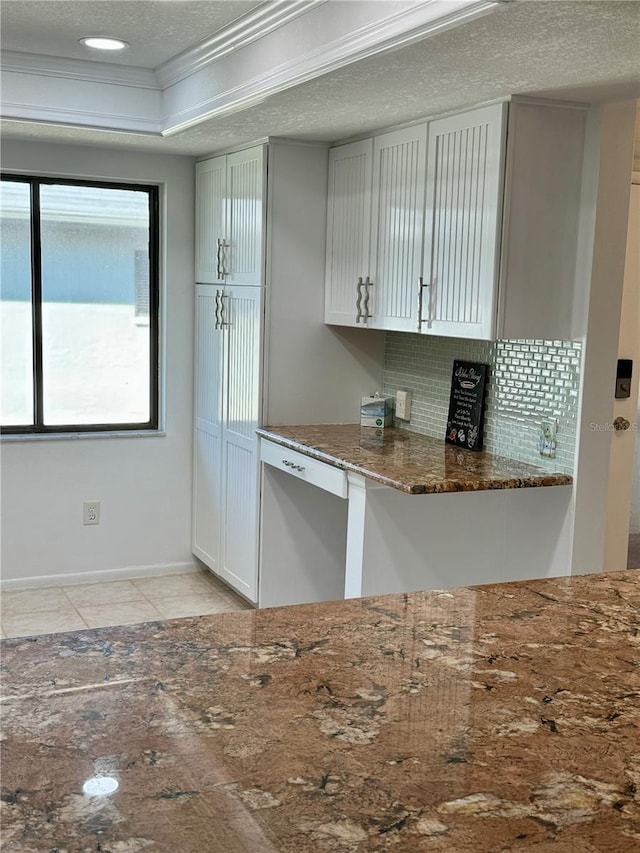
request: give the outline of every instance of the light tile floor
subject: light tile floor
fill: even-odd
[[[210,573],[202,571],[186,574],[166,575],[70,586],[57,586],[5,591],[0,598],[1,621],[0,636],[8,638],[129,624],[158,620],[250,609],[250,605]]]

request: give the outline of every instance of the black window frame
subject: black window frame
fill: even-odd
[[[33,371],[33,425],[0,425],[0,435],[7,436],[88,433],[157,431],[159,427],[160,339],[160,212],[159,207],[160,189],[159,185],[48,176],[39,176],[1,172],[0,180],[27,183],[30,187],[31,293]],[[44,185],[61,185],[137,191],[146,191],[149,201],[149,368],[149,420],[136,423],[120,423],[45,425],[43,403],[42,320],[42,268],[41,245],[40,188]]]

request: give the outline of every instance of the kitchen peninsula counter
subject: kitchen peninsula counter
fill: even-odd
[[[2,641],[4,753],[2,771],[3,851],[17,853],[154,850],[181,853],[366,853],[373,851],[491,853],[501,850],[567,853],[640,849],[640,678],[637,665],[640,642],[640,574],[631,571],[322,603]],[[101,797],[83,794],[83,783],[96,776],[118,789]]]
[[[310,457],[381,483],[409,494],[424,494],[571,485],[572,477],[566,474],[550,472],[540,467],[483,452],[472,451],[446,444],[443,440],[405,430],[390,428],[383,429],[363,428],[356,424],[333,425],[303,425],[266,427],[257,430],[261,437]]]

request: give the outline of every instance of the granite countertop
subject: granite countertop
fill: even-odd
[[[411,494],[419,494],[566,485],[572,485],[573,479],[570,475],[550,472],[542,468],[484,452],[471,451],[446,444],[443,440],[395,428],[380,430],[350,424],[346,425],[306,425],[265,427],[257,430],[260,436],[309,456]]]
[[[620,853],[640,849],[640,574],[627,572],[350,600],[2,641],[3,679],[2,850],[6,853],[135,853],[146,850],[173,853],[369,853],[375,851],[462,853],[533,850],[540,853]],[[105,795],[83,794],[83,782],[97,777]]]

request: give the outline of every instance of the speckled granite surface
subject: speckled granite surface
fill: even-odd
[[[574,481],[569,474],[551,473],[535,466],[482,452],[469,451],[446,444],[443,440],[394,428],[385,429],[382,436],[379,430],[352,425],[301,425],[268,427],[257,431],[259,435],[287,447],[333,465],[359,474],[405,492],[413,494],[568,485]]]
[[[364,853],[370,851],[469,853],[533,850],[537,853],[629,853],[640,848],[640,574],[633,572],[528,582],[235,613],[2,642],[3,693],[2,850],[6,853],[131,853],[148,850],[175,853]],[[83,782],[95,777],[112,779],[120,787],[105,797],[83,794]]]

